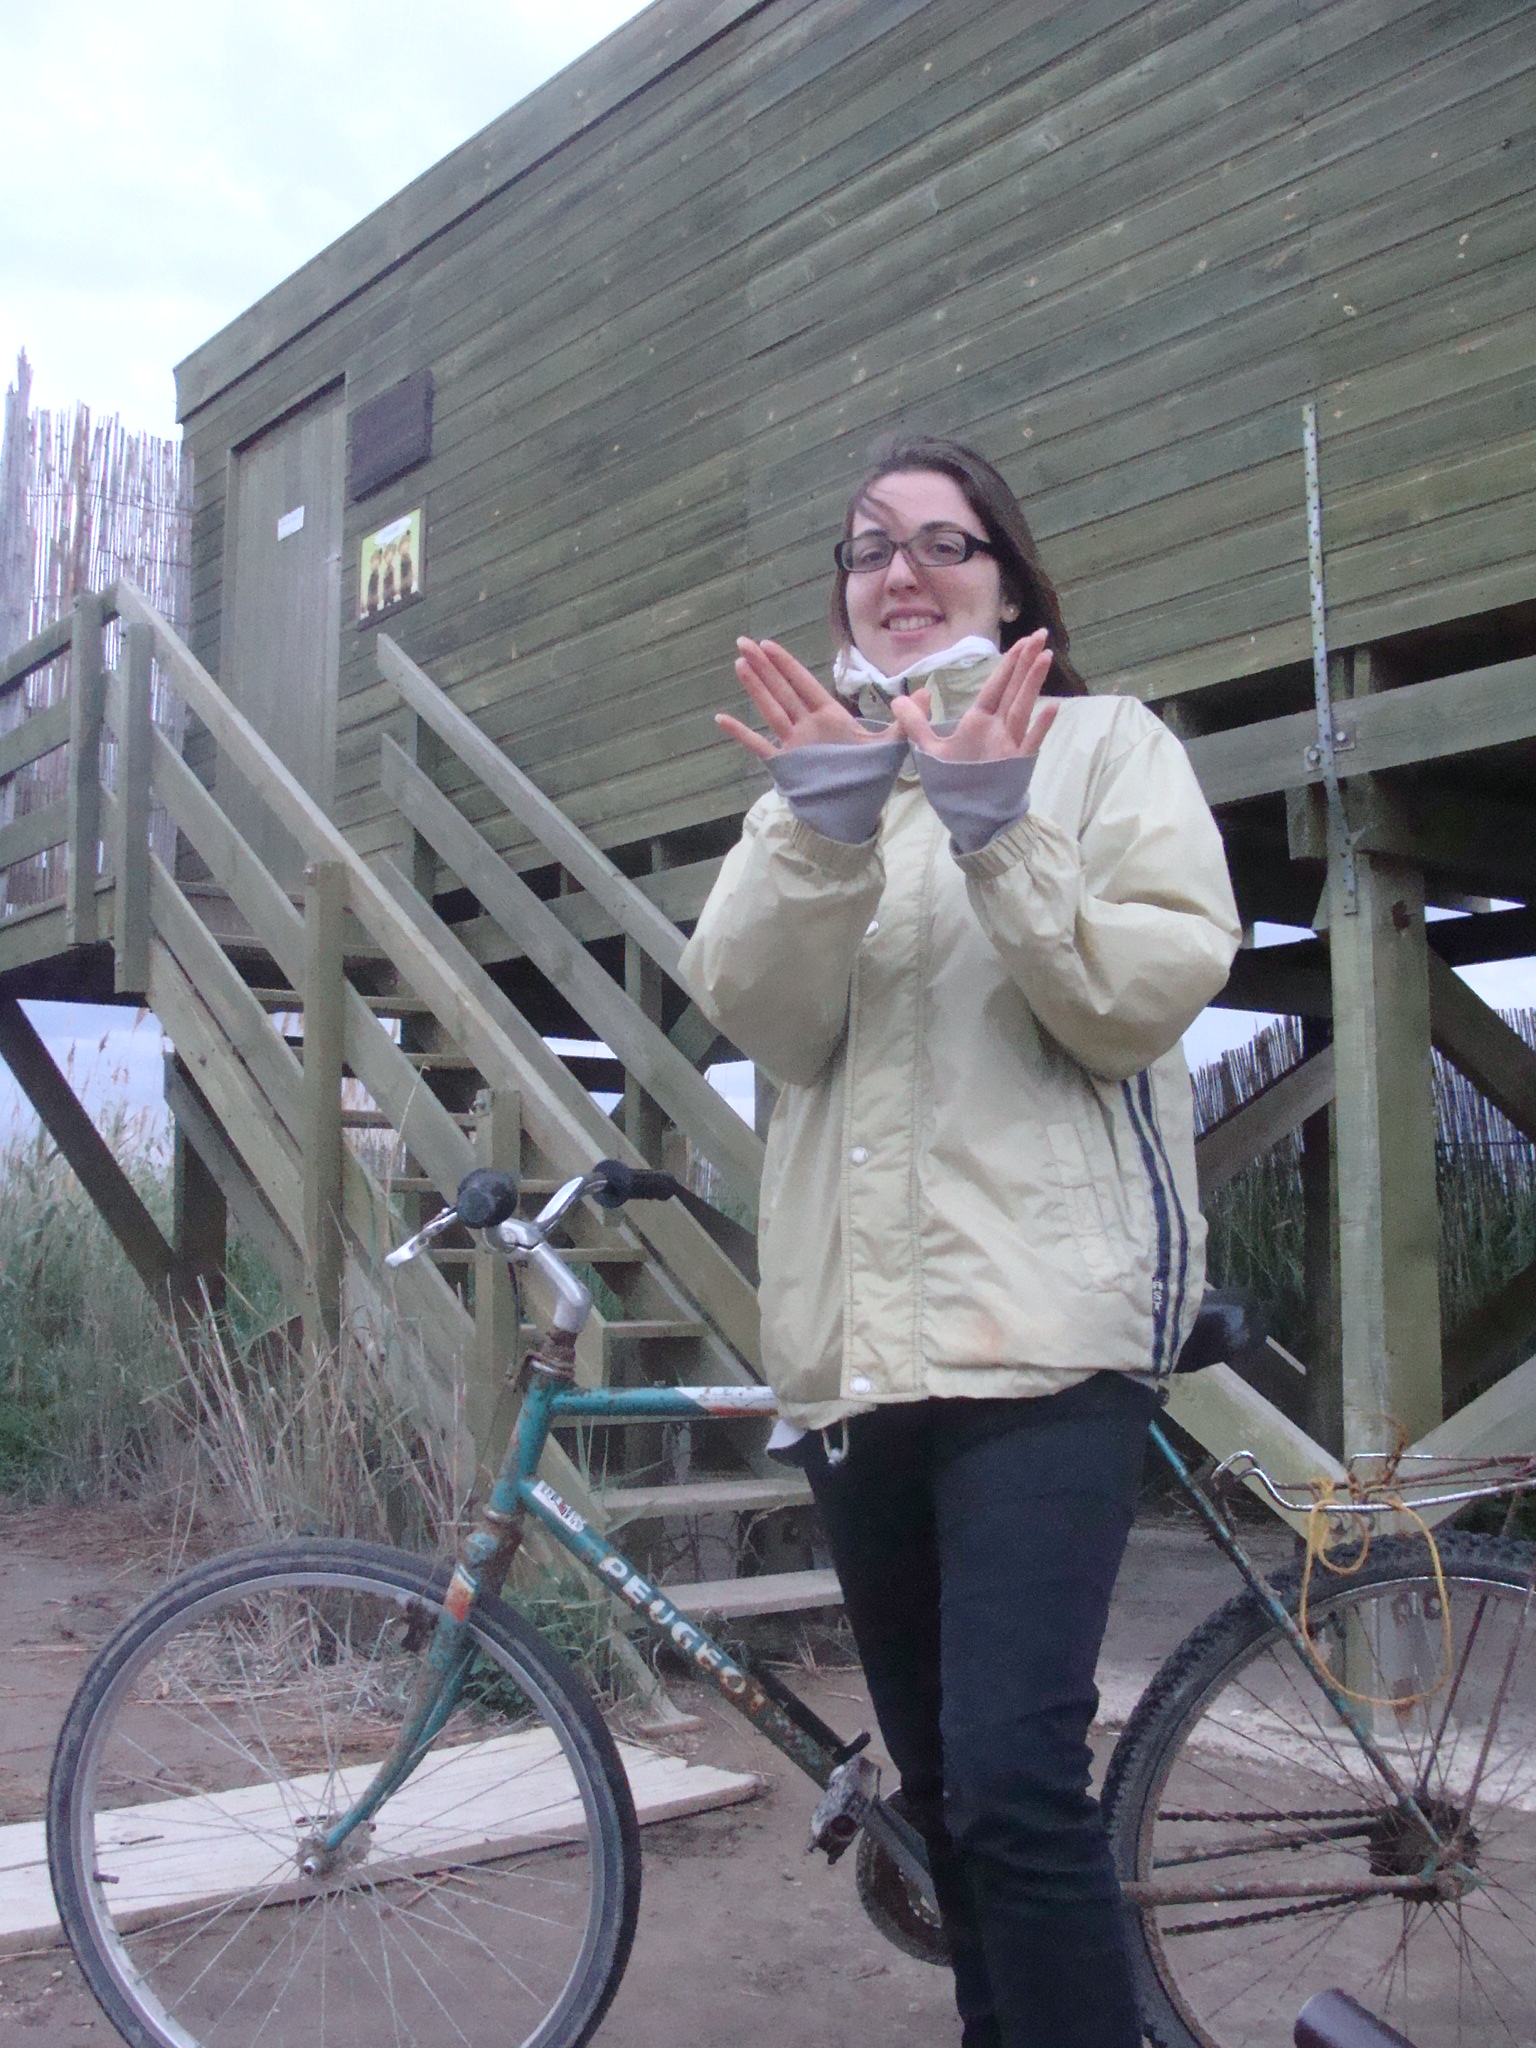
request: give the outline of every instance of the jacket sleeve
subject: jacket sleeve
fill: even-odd
[[[957,856],[975,912],[1039,1021],[1082,1066],[1109,1079],[1126,1078],[1165,1054],[1226,981],[1241,932],[1220,835],[1182,746],[1160,723],[1138,705],[1128,715],[1138,732],[1098,773],[1078,838],[1033,810],[972,855]]]
[[[885,881],[876,839],[853,845],[826,837],[796,816],[775,792],[760,800],[747,815],[742,838],[727,857],[681,958],[678,977],[710,1020],[746,1055],[780,1083],[808,1084],[818,1077],[845,1034],[853,966]]]

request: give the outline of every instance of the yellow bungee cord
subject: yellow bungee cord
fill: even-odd
[[[1414,1523],[1426,1542],[1439,1598],[1442,1633],[1442,1665],[1432,1685],[1425,1689],[1398,1696],[1381,1696],[1351,1689],[1331,1670],[1316,1647],[1309,1626],[1309,1595],[1315,1561],[1339,1578],[1355,1576],[1364,1566],[1371,1548],[1370,1526],[1361,1516],[1359,1551],[1346,1562],[1335,1562],[1329,1551],[1329,1524],[1349,1510],[1338,1507],[1338,1484],[1333,1478],[1323,1477],[1311,1481],[1312,1503],[1307,1515],[1306,1544],[1298,1613],[1298,1627],[1312,1661],[1342,1695],[1353,1702],[1370,1707],[1388,1707],[1401,1714],[1434,1698],[1449,1682],[1453,1660],[1453,1639],[1450,1606],[1439,1550],[1430,1524],[1397,1493],[1379,1494],[1385,1504]],[[1363,1500],[1368,1491],[1350,1474],[1350,1499]]]

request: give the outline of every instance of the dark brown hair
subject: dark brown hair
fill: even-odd
[[[1002,649],[1044,626],[1054,659],[1044,694],[1063,696],[1086,695],[1086,686],[1068,658],[1069,639],[1056,590],[1042,564],[1022,508],[1003,476],[984,458],[956,441],[935,436],[897,435],[873,446],[865,472],[847,504],[842,537],[850,537],[855,516],[880,478],[897,473],[932,472],[947,476],[958,485],[983,527],[999,565],[1004,599],[1019,606],[1018,618],[1001,623]],[[853,639],[846,601],[847,571],[837,567],[829,604],[829,619],[834,638],[845,644]]]

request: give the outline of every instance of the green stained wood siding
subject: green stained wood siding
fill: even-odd
[[[761,779],[714,731],[737,631],[771,632],[824,663],[827,548],[868,441],[895,422],[968,436],[998,460],[1027,503],[1090,682],[1154,699],[1307,658],[1299,411],[1318,397],[1332,639],[1339,645],[1391,636],[1528,598],[1536,546],[1535,16],[1516,0],[1083,0],[1048,6],[1012,0],[665,0],[440,165],[180,366],[179,391],[196,465],[193,644],[216,660],[225,598],[226,452],[341,375],[349,410],[415,367],[432,369],[436,393],[431,463],[346,514],[334,816],[365,853],[400,843],[400,827],[378,786],[378,740],[402,720],[351,614],[361,536],[393,513],[426,504],[428,596],[389,630],[575,821],[608,846],[741,810]],[[478,790],[464,805],[502,851],[533,857],[521,832]]]

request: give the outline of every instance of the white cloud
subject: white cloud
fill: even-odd
[[[34,403],[59,408],[80,399],[136,428],[173,430],[172,366],[328,243],[640,9],[638,0],[589,0],[558,10],[526,0],[468,0],[392,15],[306,0],[271,0],[262,9],[176,0],[137,0],[127,9],[101,0],[14,0],[0,11],[0,75],[7,79],[6,145],[0,156],[0,386],[24,345],[35,367]]]

